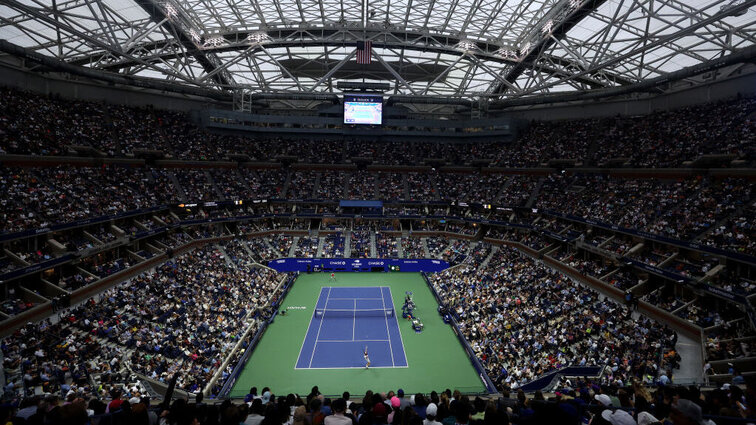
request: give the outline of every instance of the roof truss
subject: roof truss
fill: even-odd
[[[446,96],[471,100],[506,99],[630,86],[729,55],[756,44],[756,0],[320,0],[283,0],[275,1],[241,0],[5,0],[0,7],[0,38],[71,64],[137,77],[157,78],[203,89],[260,93],[334,93],[337,81],[345,78],[376,82],[390,81],[393,95]],[[350,78],[357,41],[372,40],[374,63],[364,69],[363,78]]]

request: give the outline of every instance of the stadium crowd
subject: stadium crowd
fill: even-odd
[[[426,253],[426,249],[421,238],[410,238],[402,237],[401,240],[402,251],[405,258],[425,258],[427,254]]]
[[[222,160],[233,154],[243,154],[254,160],[263,161],[285,156],[305,158],[314,163],[343,163],[354,158],[369,158],[387,165],[418,165],[426,158],[442,159],[453,164],[483,159],[490,161],[490,165],[510,167],[536,167],[552,159],[573,159],[587,165],[598,165],[610,159],[620,158],[631,165],[643,167],[673,167],[707,154],[732,154],[752,160],[756,125],[751,116],[756,109],[756,99],[748,98],[706,104],[636,117],[625,117],[534,123],[517,142],[490,142],[470,144],[463,149],[456,145],[430,142],[388,142],[377,144],[367,141],[348,140],[344,141],[301,140],[296,143],[285,143],[276,136],[250,142],[239,136],[213,134],[200,130],[182,113],[90,102],[70,101],[4,88],[0,105],[0,140],[4,152],[14,154],[62,155],[83,147],[94,149],[106,156],[121,157],[141,151],[161,151],[170,157],[195,160]]]
[[[0,407],[0,419],[8,423],[44,424],[49,423],[119,425],[123,424],[146,425],[253,425],[258,424],[273,425],[517,425],[557,424],[572,425],[584,424],[599,425],[723,425],[748,422],[756,418],[756,382],[745,380],[742,386],[731,386],[704,392],[697,388],[669,385],[650,387],[636,381],[623,387],[587,379],[563,380],[554,395],[548,396],[538,391],[530,397],[521,391],[515,393],[505,390],[500,397],[469,396],[448,388],[437,392],[406,394],[401,388],[381,392],[368,390],[362,398],[355,397],[345,390],[341,396],[326,397],[316,385],[306,396],[292,393],[277,395],[274,387],[264,387],[259,395],[257,387],[252,387],[243,401],[206,402],[201,396],[193,400],[180,398],[170,403],[152,404],[150,398],[137,387],[113,388],[102,402],[73,387],[63,399],[57,396],[33,397]]]
[[[369,258],[372,256],[371,241],[371,236],[372,232],[364,230],[355,230],[350,233],[350,258]]]
[[[231,312],[246,312],[261,304],[260,300],[228,282],[273,282],[251,263],[259,246],[266,248],[267,239],[248,238],[245,242],[234,240],[186,254],[102,295],[102,298],[61,314],[62,328],[44,321],[41,330],[26,326],[16,336],[4,342],[5,357],[12,369],[20,372],[19,341],[28,341],[27,334],[69,335],[63,344],[48,340],[22,351],[37,362],[25,368],[32,379],[27,385],[45,385],[54,391],[71,387],[89,397],[106,394],[108,385],[128,380],[133,372],[163,381],[178,371],[177,388],[193,392],[201,389],[217,373],[222,379],[229,375],[230,367],[219,371],[221,361],[234,343],[249,344],[249,337],[241,338],[240,329],[231,329],[214,322],[203,328],[208,317],[231,323]],[[605,383],[616,390],[634,379],[650,384],[663,376],[673,376],[675,362],[664,355],[674,344],[674,334],[645,319],[633,319],[628,310],[572,282],[568,279],[504,247],[493,250],[489,244],[437,236],[406,239],[422,249],[424,240],[439,257],[473,265],[430,276],[443,298],[453,308],[463,333],[488,371],[502,389],[515,389],[524,382],[566,364],[607,365],[611,370]],[[704,327],[721,326],[737,317],[717,313],[715,306],[699,303],[674,313]],[[734,345],[729,333],[710,332],[710,360],[726,356],[741,356],[750,351],[749,345]],[[612,271],[599,263],[573,259],[571,264],[583,272],[599,277]],[[175,305],[154,303],[157,288],[154,283],[162,281],[176,282],[159,292],[177,300]],[[529,236],[522,232],[507,230],[496,235],[504,239],[528,241]],[[87,372],[108,383],[100,388],[89,388],[83,377]],[[195,311],[190,298],[214,300],[209,309]],[[375,229],[383,225],[369,222],[354,223],[355,229]],[[199,291],[217,290],[232,296],[213,296],[197,295]],[[203,284],[209,276],[221,279],[217,288]],[[63,380],[49,380],[57,367],[65,372]],[[294,244],[292,238],[280,236],[286,251]],[[24,388],[23,375],[18,374],[13,384],[19,389]],[[338,229],[350,224],[336,221],[324,227]],[[69,364],[72,358],[86,358],[86,365]],[[260,321],[245,322],[253,334]],[[52,343],[56,348],[52,357],[44,347]],[[207,343],[213,325],[220,330]],[[264,310],[258,313],[261,321],[269,314]],[[260,231],[257,225],[247,224],[249,230]],[[198,325],[188,329],[178,323]],[[520,416],[513,415],[510,420],[515,424]],[[194,318],[187,322],[178,319],[187,316]],[[556,230],[556,222],[545,226]],[[191,230],[199,237],[203,230]],[[69,379],[76,373],[77,381]]]
[[[167,181],[155,184],[162,170],[145,173],[145,170],[124,168],[115,166],[104,166],[100,168],[61,166],[51,167],[27,168],[17,167],[0,167],[0,186],[5,194],[0,204],[0,212],[2,216],[1,233],[46,227],[79,219],[108,215],[149,207],[168,204],[175,195],[174,185]]]
[[[475,224],[437,218],[412,220],[409,232],[447,232],[406,238],[377,230],[401,231],[401,226],[364,224],[349,231],[350,222],[319,223],[328,235],[254,237],[196,248],[60,314],[57,318],[24,326],[2,342],[4,368],[11,372],[4,392],[17,395],[34,388],[75,396],[66,402],[47,397],[37,419],[54,423],[56,415],[81,407],[76,398],[108,397],[108,386],[125,384],[134,372],[164,382],[178,373],[177,389],[200,392],[216,377],[227,378],[233,364],[276,303],[281,276],[253,264],[290,255],[304,257],[344,255],[347,234],[352,257],[380,256],[414,258],[430,256],[464,266],[431,276],[431,281],[458,320],[463,333],[500,389],[509,390],[564,364],[609,365],[605,388],[583,383],[561,392],[576,400],[604,402],[603,391],[616,395],[622,408],[634,396],[636,405],[658,400],[651,412],[660,418],[701,412],[687,403],[673,407],[674,396],[696,400],[707,414],[748,415],[756,402],[733,387],[701,400],[692,390],[659,388],[653,397],[641,388],[674,373],[675,360],[667,352],[676,343],[674,333],[608,300],[510,249],[450,236],[476,237],[481,229]],[[78,166],[52,164],[43,167],[0,166],[0,234],[45,228],[62,223],[188,201],[294,198],[412,200],[423,205],[387,206],[387,211],[440,216],[462,213],[471,218],[534,221],[539,232],[492,227],[485,237],[519,242],[625,291],[641,283],[638,275],[557,244],[547,232],[568,236],[576,229],[552,217],[460,209],[452,205],[427,205],[434,200],[492,203],[565,213],[651,233],[756,256],[753,182],[743,178],[688,177],[669,180],[561,173],[544,176],[474,172],[334,170],[313,171],[272,168],[133,168],[114,165]],[[168,157],[191,160],[224,160],[234,152],[262,162],[289,155],[324,164],[347,163],[355,156],[390,165],[420,165],[426,157],[455,165],[486,158],[491,166],[534,167],[553,159],[569,159],[595,166],[616,158],[631,166],[676,167],[706,154],[730,154],[750,165],[754,158],[756,100],[741,99],[632,118],[608,118],[555,123],[534,123],[516,143],[478,143],[468,146],[423,142],[379,144],[357,141],[283,143],[276,137],[251,143],[242,137],[204,133],[180,113],[88,102],[74,102],[2,88],[0,99],[0,154],[67,155],[84,152],[95,156],[128,157],[158,150]],[[80,252],[185,219],[233,217],[233,209],[162,209],[152,214],[55,234],[42,243],[6,242],[0,261],[2,273],[47,261],[66,252]],[[746,357],[755,351],[741,311],[722,311],[720,305],[672,285],[654,283],[643,299],[703,328],[707,336],[707,361]],[[437,398],[437,418],[488,422],[536,423],[564,406],[566,398],[540,407],[525,400],[487,405],[448,395]],[[587,235],[589,243],[697,281],[715,267],[717,259],[686,255],[660,245],[629,252],[635,240]],[[78,260],[75,266],[46,274],[50,284],[71,292],[153,256],[153,249],[143,245],[130,251],[107,251]],[[194,414],[206,421],[244,422],[252,409],[268,424],[297,422],[297,400],[267,398],[266,406],[182,406],[180,401],[163,413],[165,423],[182,423]],[[198,238],[229,235],[227,226],[199,226],[160,236],[151,242],[169,247]],[[356,423],[382,424],[394,401],[377,395],[354,407]],[[704,282],[737,294],[752,295],[756,281],[725,270]],[[8,318],[40,305],[33,296],[22,296],[20,287],[10,284],[0,310]],[[270,204],[245,206],[247,213],[338,212],[333,205]],[[238,234],[281,228],[309,231],[310,221],[294,218],[237,224]],[[411,411],[396,409],[389,423],[417,425],[424,404]],[[317,412],[308,401],[299,423],[311,425]],[[630,382],[639,383],[628,396]]]
[[[375,234],[375,240],[377,256],[380,258],[399,258],[399,252],[398,250],[397,239],[392,235],[384,232],[376,231]],[[413,258],[422,258],[424,257],[417,256]]]
[[[123,283],[76,307],[62,311],[54,324],[48,321],[35,325],[30,324],[3,340],[4,367],[25,378],[19,389],[40,385],[54,389],[67,384],[60,373],[54,378],[44,379],[40,370],[56,365],[67,370],[85,360],[90,374],[119,373],[124,378],[135,372],[159,381],[167,382],[175,373],[179,373],[177,388],[192,392],[201,391],[211,380],[225,359],[241,340],[248,329],[254,330],[271,314],[270,306],[278,300],[281,275],[266,269],[255,267],[246,251],[231,241],[219,247],[208,245],[178,256],[155,269]]]
[[[621,179],[592,175],[588,176],[577,176],[573,179],[563,180],[550,191],[542,191],[535,205],[541,208],[597,220],[632,229],[636,229],[681,240],[692,240],[712,234],[705,240],[710,244],[717,239],[717,235],[728,234],[728,240],[737,240],[738,251],[753,254],[752,243],[754,232],[752,227],[736,215],[731,220],[739,224],[718,223],[740,210],[745,214],[753,214],[753,184],[744,179],[727,178],[720,181],[712,181],[696,178],[669,182],[651,179]],[[571,194],[565,198],[564,193]]]
[[[535,123],[519,141],[516,149],[501,152],[496,158],[499,166],[536,166],[552,158],[571,159],[590,165],[598,165],[620,157],[624,163],[640,167],[674,167],[703,155],[714,154],[727,154],[742,155],[752,160],[754,152],[753,142],[756,135],[756,123],[751,116],[756,109],[756,99],[749,98],[698,105],[670,111],[658,112],[643,116],[627,118],[621,117]]]
[[[633,378],[652,382],[661,371],[660,359],[663,350],[674,347],[676,334],[648,319],[633,319],[628,309],[607,299],[602,299],[598,294],[575,283],[568,278],[520,254],[518,250],[502,247],[496,252],[484,268],[458,268],[430,275],[430,279],[445,304],[459,320],[460,328],[491,376],[501,385],[515,389],[523,383],[565,365],[598,365],[611,367],[613,381],[630,382]]]
[[[756,253],[753,219],[753,184],[744,178],[727,178],[720,180],[693,178],[673,181],[606,177],[601,175],[579,175],[544,179],[539,191],[539,181],[527,176],[496,176],[436,173],[436,178],[441,179],[441,199],[481,202],[489,196],[511,206],[525,206],[532,198],[535,207],[686,241],[693,241],[750,255]],[[0,231],[7,232],[44,228],[51,225],[192,200],[235,200],[241,195],[279,196],[285,185],[286,175],[283,171],[233,169],[253,180],[236,179],[222,173],[187,169],[131,168],[108,166],[97,168],[58,165],[38,168],[0,167],[0,186],[7,195],[0,203],[0,214],[4,220]],[[348,178],[348,196],[355,198],[374,197],[377,188],[372,174],[361,171]],[[289,194],[300,198],[311,197],[314,177],[305,178],[302,172],[293,172],[288,187]],[[456,224],[428,220],[413,230],[437,230],[447,226],[452,233],[460,231]],[[257,209],[254,213],[307,211],[307,206],[273,204],[268,211]],[[483,211],[467,211],[473,218],[487,219],[492,213]],[[220,209],[206,210],[224,217],[233,213]],[[105,242],[114,237],[110,231],[100,232]],[[447,215],[451,211],[434,209],[429,214]],[[420,192],[436,196],[436,192],[429,188]],[[474,234],[476,229],[467,227],[462,233]],[[201,215],[194,218],[206,218],[207,211],[197,210]],[[272,177],[283,180],[277,184],[267,179]],[[148,228],[161,224],[141,223]],[[327,179],[319,178],[319,184],[326,184]],[[497,219],[509,220],[506,215]],[[339,193],[329,188],[328,192]]]
[[[320,174],[318,184],[316,198],[319,199],[343,199],[347,176],[343,173],[335,171],[326,171]]]

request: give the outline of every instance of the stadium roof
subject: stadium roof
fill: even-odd
[[[125,76],[145,77],[210,91],[261,94],[337,94],[339,81],[390,83],[389,94],[419,98],[445,97],[468,101],[484,99],[494,101],[626,87],[659,80],[690,67],[705,67],[712,62],[747,52],[746,62],[753,60],[756,37],[756,0],[286,0],[4,0],[0,6],[0,38],[5,40],[2,51],[12,45],[70,64]],[[372,43],[370,64],[356,63],[356,48],[364,40]]]

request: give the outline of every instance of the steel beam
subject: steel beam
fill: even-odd
[[[155,22],[163,22],[163,26],[176,35],[176,37],[186,50],[186,53],[192,56],[200,64],[207,74],[211,74],[214,81],[221,89],[233,89],[235,85],[233,77],[226,69],[218,70],[222,65],[222,61],[213,53],[200,49],[186,27],[178,23],[178,18],[183,18],[182,21],[191,22],[188,18],[180,16],[184,13],[176,3],[170,3],[176,10],[177,16],[168,16],[162,6],[157,2],[153,0],[134,0],[146,13],[150,15]]]
[[[531,68],[537,57],[541,55],[548,50],[550,46],[556,42],[583,19],[595,10],[607,0],[589,0],[570,13],[566,11],[568,15],[560,22],[555,23],[553,27],[547,31],[543,31],[543,26],[532,29],[533,35],[531,38],[537,37],[537,41],[525,40],[530,44],[530,48],[521,57],[518,63],[513,66],[508,72],[504,78],[509,84],[497,81],[491,92],[495,94],[501,94],[509,88],[526,69]],[[569,2],[562,7],[569,8]],[[545,25],[544,21],[538,24]]]

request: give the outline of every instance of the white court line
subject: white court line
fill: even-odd
[[[394,366],[399,368],[404,367],[409,367],[409,363],[406,350],[404,345],[403,343],[403,339],[401,331],[396,313],[396,311],[394,311],[394,315],[393,316],[397,325],[397,330],[399,334],[400,338],[400,342],[402,346],[402,350],[405,356],[405,361],[407,365],[408,366]],[[391,288],[387,286],[386,288],[387,288],[389,292],[389,296],[393,304],[393,299],[392,295]],[[389,333],[389,337],[390,339],[390,335]]]
[[[380,311],[385,313],[386,309],[377,309],[379,308],[371,309],[343,309],[332,308],[328,309],[317,309],[324,313],[331,312],[376,312]]]
[[[313,309],[313,313],[311,317],[310,322],[308,325],[308,327],[300,349],[299,355],[297,356],[297,360],[295,363],[295,369],[297,369],[296,364],[298,363],[299,359],[302,355],[302,351],[308,334],[309,334],[310,328],[312,325],[312,320],[315,316],[315,314],[317,310],[317,302],[316,300],[316,305]],[[321,291],[318,297],[318,300],[322,294],[325,287],[321,287]]]
[[[363,286],[352,287],[344,286],[333,287],[336,289],[360,289],[377,288],[381,289],[381,286],[367,286],[369,287]],[[371,298],[367,298],[357,297],[360,299],[381,299],[377,297]],[[356,297],[351,297],[353,298],[342,298],[345,299],[352,299]],[[340,299],[338,298],[330,298],[333,299]]]
[[[365,370],[364,366],[360,366],[356,367],[313,367],[303,368],[295,367],[295,370],[329,370],[352,369],[361,369]],[[370,369],[387,368],[408,368],[408,366],[371,366],[368,370]]]
[[[356,299],[354,299],[353,318],[353,331],[352,340],[356,339],[355,338],[356,320]]]
[[[319,337],[319,334],[321,330],[323,322],[325,317],[322,317],[318,328],[318,332],[316,336],[315,344],[314,344],[312,352],[310,361],[307,367],[311,366],[312,360],[313,360],[317,345]],[[325,304],[327,305],[328,299],[330,295],[331,287],[328,287],[328,291]]]
[[[392,362],[392,366],[395,366],[393,351],[392,345],[390,339],[390,333],[388,321],[388,317],[384,315],[385,317],[385,321],[387,333],[387,335],[389,339],[389,345],[391,356]],[[381,296],[384,312],[386,308],[385,302],[385,299],[383,295],[383,288],[385,287],[380,287],[380,292],[381,290],[382,298]],[[389,289],[389,294],[390,292],[390,287]],[[394,316],[396,316],[395,313]]]
[[[390,349],[392,360],[392,366],[371,366],[371,369],[384,368],[409,368],[408,363],[404,366],[396,366],[393,354],[393,348],[391,344],[390,332],[388,323],[389,317],[384,315],[386,321],[388,340],[382,340],[319,340],[319,335],[322,329],[322,324],[324,320],[325,310],[319,326],[318,331],[308,367],[297,367],[295,363],[295,370],[306,370],[310,369],[325,370],[354,369],[364,369],[364,366],[348,367],[311,367],[316,349],[318,343],[323,343],[336,342],[340,343],[349,342],[388,342]],[[381,293],[381,298],[343,298],[355,301],[355,305],[358,299],[368,299],[375,300],[380,299],[382,302],[384,312],[386,308],[385,298],[383,288],[389,289],[389,297],[391,301],[391,308],[395,311],[393,304],[393,300],[390,287],[384,286],[378,286]],[[330,297],[331,290],[335,287],[322,287],[321,294],[323,289],[328,289],[328,291],[325,303],[327,304],[329,300],[338,299]],[[398,320],[394,311],[393,317],[396,323],[400,338],[403,348],[403,342],[401,332],[398,325]],[[305,341],[304,340],[300,349],[300,356],[301,356]],[[353,339],[356,326],[353,322]],[[315,307],[311,320],[315,317]],[[354,310],[343,309],[346,311],[356,311],[356,306]],[[355,288],[364,288],[362,287],[352,287]],[[363,309],[368,311],[371,309]]]
[[[322,340],[318,342],[321,343],[325,343],[336,342],[340,343],[349,342],[391,342],[388,340]]]
[[[357,299],[362,300],[379,300],[383,298],[361,298],[363,297],[357,298],[341,298],[331,297],[330,300],[353,300]]]

